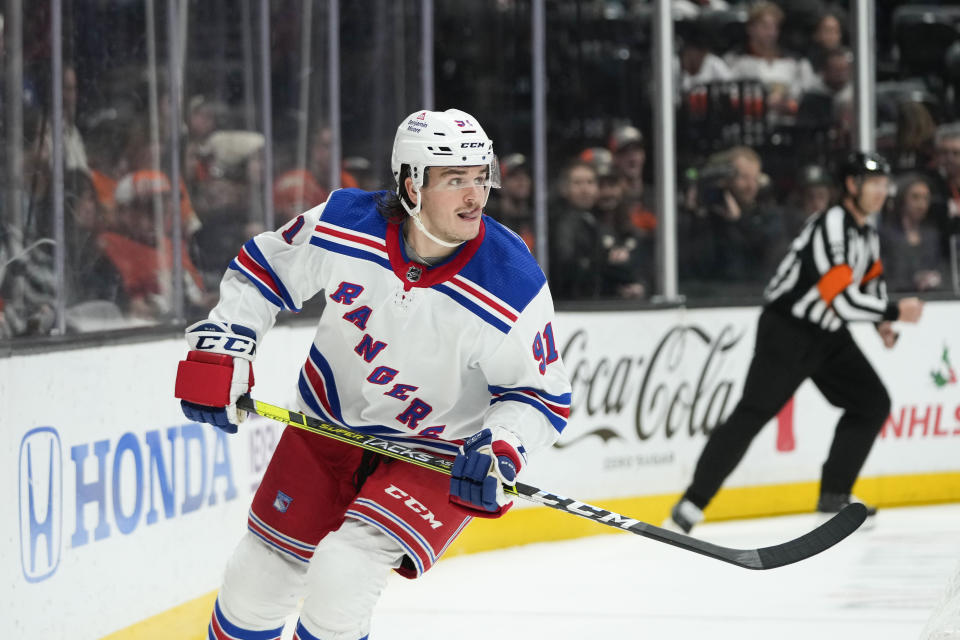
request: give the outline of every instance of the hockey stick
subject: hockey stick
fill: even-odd
[[[862,504],[854,503],[847,506],[829,520],[806,534],[785,543],[763,548],[742,550],[720,546],[668,530],[591,505],[518,482],[515,487],[503,487],[506,491],[532,502],[559,510],[744,568],[759,570],[771,569],[800,561],[824,551],[847,537],[864,522],[867,512]],[[445,458],[401,444],[339,426],[328,424],[310,416],[254,400],[249,396],[243,396],[237,402],[237,408],[301,429],[445,474],[450,475],[453,463]]]

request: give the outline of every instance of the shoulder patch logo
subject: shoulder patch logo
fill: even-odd
[[[278,491],[274,502],[272,506],[280,513],[285,513],[289,507],[292,502],[292,498],[281,491]]]

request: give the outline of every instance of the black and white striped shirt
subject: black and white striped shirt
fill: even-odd
[[[898,306],[888,300],[879,249],[879,237],[876,229],[870,222],[860,227],[852,214],[839,204],[811,217],[795,240],[764,293],[768,306],[809,322],[827,331],[837,331],[848,322],[859,321],[879,322],[898,319]]]

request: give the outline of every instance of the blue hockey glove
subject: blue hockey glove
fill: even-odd
[[[462,446],[454,462],[450,486],[450,500],[468,511],[473,516],[492,518],[500,517],[513,505],[514,497],[504,493],[504,485],[513,486],[524,462],[524,449],[518,438],[512,433],[502,428],[485,428],[467,439]]]

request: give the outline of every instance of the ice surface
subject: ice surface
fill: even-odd
[[[960,559],[960,504],[880,510],[873,530],[859,532],[824,553],[794,565],[766,571],[749,571],[631,534],[604,535],[557,543],[545,543],[443,560],[422,579],[410,581],[394,575],[374,614],[371,640],[480,639],[580,640],[606,637],[732,640],[759,638],[818,640],[869,638],[873,640],[916,640]],[[745,548],[772,545],[800,535],[816,525],[815,514],[700,525],[695,531],[700,537],[725,546]]]

